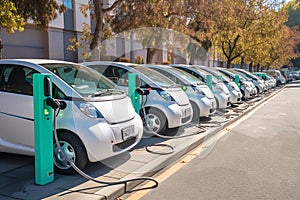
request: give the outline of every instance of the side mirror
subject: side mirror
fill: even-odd
[[[137,87],[136,92],[140,95],[149,95],[150,92],[148,91],[150,90],[138,88]]]

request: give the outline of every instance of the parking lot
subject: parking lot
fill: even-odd
[[[230,124],[262,103],[269,98],[282,90],[282,87],[271,90],[265,94],[232,107],[225,110],[219,111],[210,118],[202,118],[199,125],[189,124],[181,128],[168,132],[166,135],[177,138],[172,139],[168,139],[150,136],[144,137],[140,143],[131,151],[97,163],[89,163],[85,170],[87,174],[100,180],[111,182],[123,179],[128,179],[136,177],[150,176],[163,169],[169,166],[179,158],[200,144],[209,137],[220,131]],[[25,156],[1,153],[0,160],[0,195],[1,199],[68,199],[72,198],[81,199],[114,199],[124,193],[124,185],[105,186],[85,179],[79,175],[69,176],[55,174],[55,181],[49,184],[42,186],[35,185],[34,180],[34,158]],[[127,187],[128,191],[141,182],[130,182]]]

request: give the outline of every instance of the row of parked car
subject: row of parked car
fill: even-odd
[[[34,143],[33,73],[51,73],[53,82],[52,91],[53,98],[66,102],[66,108],[57,115],[57,131],[61,146],[80,169],[83,169],[88,161],[95,162],[111,157],[129,150],[135,146],[141,139],[144,132],[148,133],[163,134],[166,129],[178,128],[189,123],[199,123],[201,117],[208,117],[214,114],[217,109],[224,109],[260,94],[276,86],[276,80],[265,73],[259,73],[253,74],[241,69],[210,68],[202,66],[177,64],[171,65],[141,65],[129,63],[111,62],[87,62],[79,64],[69,62],[49,60],[14,59],[14,60],[0,60],[0,97],[1,101],[0,108],[0,152],[4,152],[29,155],[34,155]],[[141,99],[141,113],[136,113],[130,99],[127,94],[128,90],[128,73],[135,73],[139,76],[138,87],[147,91],[148,95]],[[72,167],[59,152],[58,147],[54,143],[54,166],[58,172],[68,174],[74,173]]]

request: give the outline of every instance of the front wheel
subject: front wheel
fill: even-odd
[[[193,111],[192,123],[199,124],[200,122],[200,111],[197,105],[193,102],[191,102],[191,104]]]
[[[69,160],[73,161],[74,163],[80,170],[84,169],[84,168],[88,161],[86,151],[84,146],[80,139],[75,135],[74,134],[66,133],[62,133],[58,135],[58,137],[61,149],[64,151],[67,156]],[[58,146],[54,140],[54,163],[55,171],[62,174],[75,174],[76,172],[68,161],[63,154]]]
[[[166,117],[159,111],[151,108],[146,111],[146,115],[143,117],[144,125],[144,130],[146,133],[155,134],[155,133],[158,134],[165,131],[166,130],[167,122]]]

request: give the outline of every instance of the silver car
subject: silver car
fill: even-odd
[[[141,81],[139,87],[145,89],[149,90],[149,95],[145,97],[144,101],[140,104],[145,108],[146,116],[143,116],[143,108],[141,111],[141,115],[144,120],[144,131],[148,133],[162,133],[167,128],[176,128],[189,123],[192,119],[193,113],[191,105],[187,96],[183,90],[175,83],[171,80],[156,71],[140,65],[130,63],[112,62],[87,62],[83,64],[98,71],[119,85],[122,89],[127,90],[128,88],[128,73],[133,73],[137,74]]]
[[[181,86],[188,96],[190,100],[193,110],[193,122],[199,122],[199,117],[207,117],[215,112],[216,108],[216,102],[214,98],[214,95],[207,85],[200,80],[196,77],[184,71],[170,66],[164,65],[144,65],[159,72],[175,82]]]
[[[266,87],[263,82],[263,81],[258,78],[258,77],[247,71],[242,69],[233,68],[234,71],[236,71],[241,74],[245,75],[248,79],[252,80],[253,83],[257,89],[257,90],[259,94],[263,93],[266,89]]]
[[[240,103],[242,99],[242,94],[239,88],[236,83],[226,76],[224,76],[217,70],[215,68],[203,66],[198,66],[202,69],[210,73],[214,76],[221,76],[221,79],[224,83],[228,89],[230,93],[230,102],[231,104]]]
[[[215,98],[217,102],[217,108],[220,109],[224,109],[230,106],[230,100],[229,102],[230,96],[230,94],[227,88],[222,81],[219,80],[213,76],[212,77],[212,90],[214,94]],[[172,66],[183,70],[195,76],[204,82],[207,83],[207,75],[211,75],[211,74],[207,72],[196,66],[190,65],[174,64]]]
[[[50,60],[0,60],[0,97],[1,101],[0,108],[0,151],[4,152],[28,155],[34,155],[34,132],[33,83],[33,74],[38,73],[47,73],[52,75],[53,85],[52,95],[55,99],[64,101],[66,104],[66,108],[60,112],[57,118],[57,131],[59,140],[61,145],[70,159],[74,160],[75,164],[78,168],[83,169],[88,161],[95,162],[120,154],[132,148],[141,140],[143,133],[143,125],[140,116],[135,112],[130,99],[117,85],[99,73],[91,69],[81,65],[69,62]],[[75,172],[69,163],[60,152],[58,146],[54,145],[54,163],[57,171],[68,174]]]
[[[221,73],[230,78],[231,78],[233,81],[236,75],[240,76],[239,77],[239,83],[240,89],[243,95],[244,100],[245,99],[248,99],[256,96],[257,94],[257,90],[253,82],[248,79],[243,75],[237,73],[237,72],[230,69],[221,68],[217,68]]]

